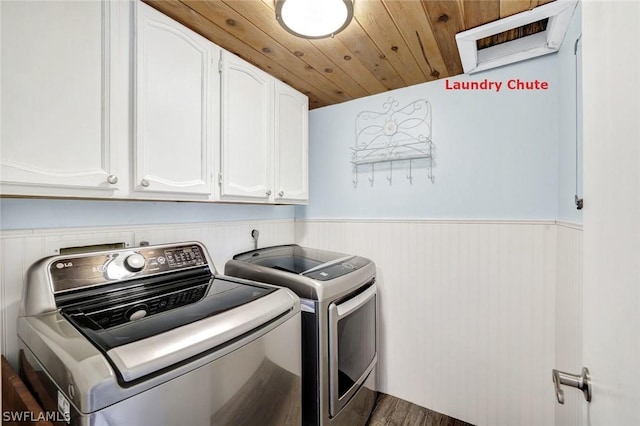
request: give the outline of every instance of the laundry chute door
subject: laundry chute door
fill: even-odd
[[[640,96],[640,77],[638,73],[640,60],[640,2],[632,1],[615,2],[585,1],[583,5],[583,37],[584,185],[584,265],[583,310],[584,329],[583,360],[591,375],[593,394],[591,403],[585,403],[585,424],[591,426],[640,425]],[[576,391],[568,388],[564,392]]]

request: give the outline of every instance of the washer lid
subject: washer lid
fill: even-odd
[[[81,333],[112,361],[122,382],[130,382],[214,348],[251,330],[262,327],[264,323],[291,309],[292,300],[290,296],[267,297],[280,290],[255,283],[238,282],[225,279],[216,278],[211,280],[192,280],[187,288],[176,291],[171,290],[148,294],[146,298],[136,294],[134,298],[128,298],[126,293],[115,300],[115,296],[109,295],[96,301],[87,300],[61,308],[61,313]]]
[[[204,354],[218,350],[223,350],[225,345],[230,345],[236,340],[253,333],[257,339],[263,328],[296,309],[297,301],[286,289],[275,289],[249,302],[231,309],[220,311],[215,314],[151,337],[107,350],[106,355],[114,365],[123,381],[130,382]],[[185,312],[185,317],[190,314]]]
[[[365,266],[370,260],[356,256],[322,250],[303,247],[296,245],[283,245],[259,249],[235,255],[233,259],[261,266],[308,277],[320,281],[328,281],[350,273]]]

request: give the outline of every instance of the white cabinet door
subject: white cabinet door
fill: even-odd
[[[135,156],[133,184],[135,191],[209,195],[211,191],[211,180],[209,147],[210,143],[210,96],[218,95],[218,87],[212,87],[211,65],[215,47],[211,42],[145,4],[138,1],[136,20],[136,59]]]
[[[222,137],[221,141],[220,198],[224,200],[259,202],[273,202],[273,78],[245,61],[223,50],[222,59]]]
[[[1,138],[0,179],[3,193],[23,195],[68,195],[117,196],[121,184],[120,173],[127,170],[117,170],[115,141],[123,139],[114,135],[112,117],[114,109],[112,98],[114,51],[119,47],[112,39],[119,23],[115,11],[121,5],[104,1],[66,2],[34,1],[1,1],[1,82]]]
[[[308,201],[308,98],[280,81],[276,81],[275,106],[276,116],[275,127],[275,201],[281,203],[303,203]]]

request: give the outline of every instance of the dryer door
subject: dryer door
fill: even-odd
[[[336,416],[358,390],[375,366],[377,358],[376,324],[377,320],[376,309],[376,286],[373,285],[363,292],[338,304],[332,302],[329,307],[329,326],[330,412],[331,417]]]

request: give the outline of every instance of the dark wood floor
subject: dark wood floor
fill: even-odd
[[[398,425],[407,426],[474,426],[467,423],[436,412],[419,406],[398,398],[386,394],[380,393],[373,412],[366,426],[380,426],[387,425],[394,426]]]

